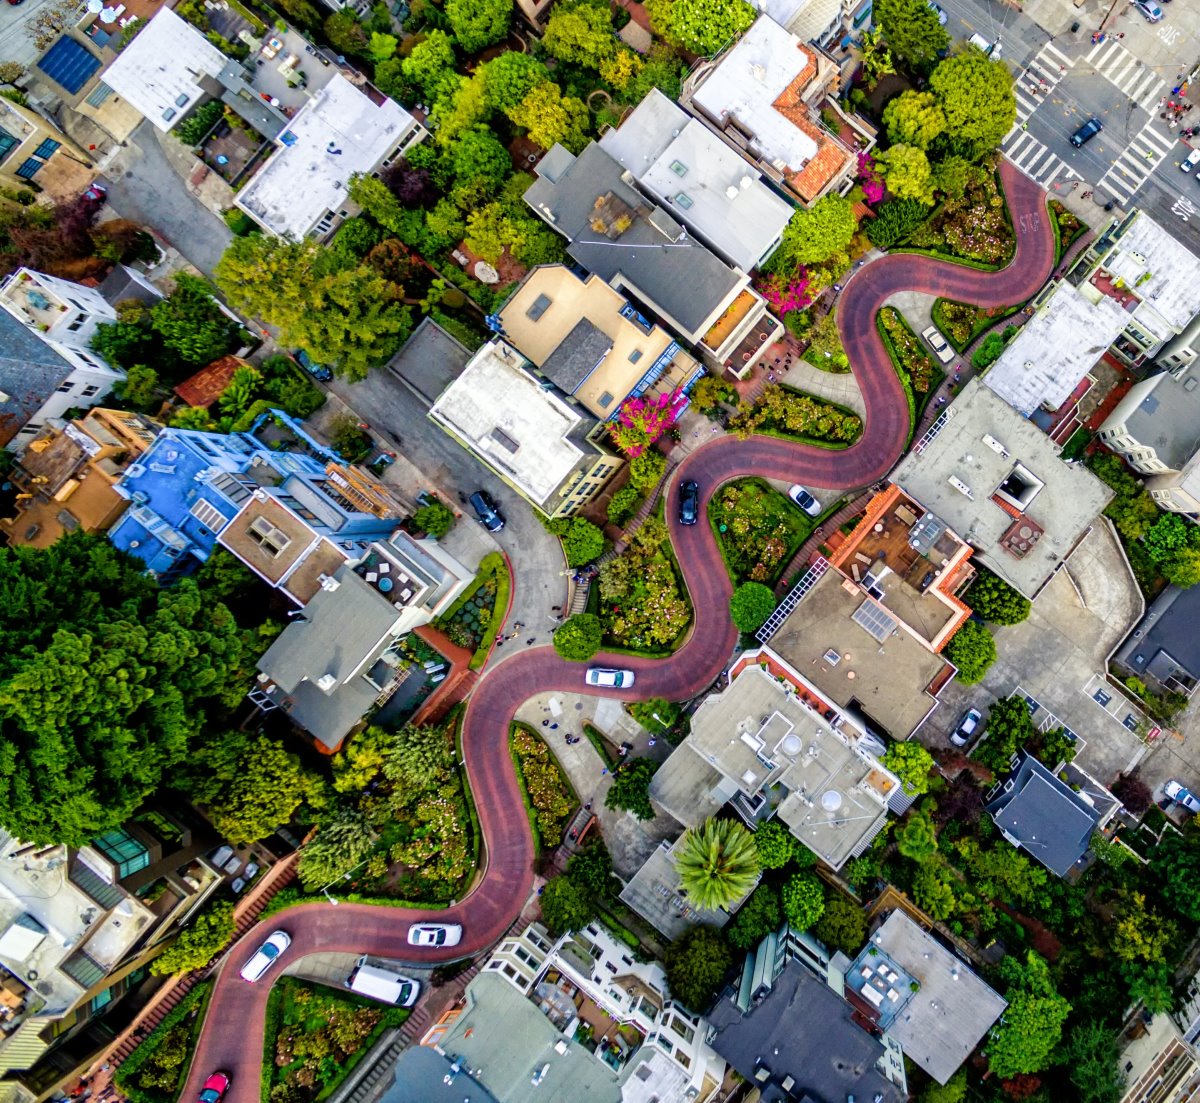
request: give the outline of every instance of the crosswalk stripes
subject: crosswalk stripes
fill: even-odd
[[[1003,153],[1014,165],[1034,180],[1048,189],[1059,179],[1081,179],[1080,175],[1060,158],[1050,153],[1047,147],[1027,131],[1019,131],[1009,137],[1002,146]]]
[[[1065,75],[1065,70],[1073,66],[1074,62],[1050,43],[1047,43],[1029,63],[1017,79],[1013,89],[1017,104],[1017,124],[1024,122],[1037,108],[1042,100]]]
[[[1176,142],[1174,135],[1164,134],[1155,128],[1152,118],[1116,158],[1097,186],[1106,190],[1124,205],[1142,185],[1148,177],[1170,153]]]
[[[1141,62],[1115,39],[1110,38],[1093,47],[1083,60],[1083,64],[1091,66],[1139,106],[1153,113],[1168,87],[1167,81]]]

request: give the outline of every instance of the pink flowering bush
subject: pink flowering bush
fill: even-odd
[[[870,154],[864,151],[859,151],[857,155],[857,174],[863,188],[864,198],[867,203],[873,205],[879,203],[883,198],[885,191],[883,179],[877,169],[874,161]]]
[[[665,434],[675,421],[678,390],[652,398],[644,397],[631,397],[623,403],[615,422],[610,425],[609,432],[614,444],[629,457],[636,457]]]
[[[772,275],[760,280],[758,286],[763,297],[780,317],[790,312],[804,309],[812,303],[814,299],[807,293],[811,282],[806,269],[802,267],[792,276]]]

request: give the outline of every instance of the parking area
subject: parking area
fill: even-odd
[[[1135,727],[1142,728],[1141,713],[1102,679],[1108,655],[1142,613],[1142,598],[1106,523],[1098,521],[1065,567],[1058,572],[1035,601],[1029,618],[1020,625],[994,628],[999,658],[978,686],[951,683],[942,693],[942,704],[916,736],[929,747],[948,748],[948,737],[967,707],[985,710],[992,701],[1019,691],[1039,706],[1034,723],[1063,724],[1080,737],[1083,746],[1076,761],[1105,785],[1119,773],[1131,769],[1148,754],[1146,746],[1127,722],[1132,713]]]

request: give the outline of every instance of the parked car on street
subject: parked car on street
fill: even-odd
[[[948,23],[948,14],[933,0],[926,0],[927,5],[937,16],[939,25],[944,26]]]
[[[790,499],[811,517],[817,517],[821,510],[821,504],[806,488],[796,483],[789,488],[788,495]]]
[[[314,362],[305,350],[299,349],[294,352],[293,357],[302,368],[315,379],[322,382],[330,382],[333,378],[333,373],[330,367]]]
[[[1133,5],[1144,17],[1148,22],[1153,23],[1159,22],[1163,19],[1164,15],[1163,11],[1154,0],[1134,0]]]
[[[1169,779],[1164,786],[1164,793],[1170,800],[1181,805],[1193,814],[1200,813],[1200,799],[1187,788],[1178,779]]]
[[[425,923],[412,925],[409,929],[407,939],[409,945],[431,947],[454,947],[461,941],[463,927],[457,924]]]
[[[585,677],[586,685],[607,688],[627,688],[633,685],[635,681],[634,671],[593,667],[587,670]]]
[[[266,940],[246,963],[240,973],[241,979],[252,983],[258,981],[287,949],[291,943],[290,935],[282,930],[276,930],[270,934]]]
[[[942,364],[946,364],[954,360],[955,352],[941,332],[933,324],[922,331],[922,336],[928,344]]]
[[[968,40],[970,44],[981,50],[984,54],[993,59],[1000,59],[1002,48],[999,40],[992,42],[988,41],[985,37],[977,33],[973,33]]]
[[[971,708],[966,711],[955,730],[950,736],[950,741],[954,746],[961,747],[967,746],[977,734],[982,717],[981,713],[977,709]]]
[[[218,1071],[211,1074],[206,1080],[198,1097],[198,1103],[219,1103],[229,1086],[230,1080],[228,1074],[222,1071]]]
[[[497,504],[485,490],[479,490],[470,495],[468,501],[481,524],[490,532],[497,532],[503,529],[505,525],[505,520],[499,509]]]
[[[693,525],[697,523],[699,508],[699,486],[695,480],[686,480],[681,483],[678,511],[679,523],[683,525]]]
[[[1078,149],[1103,130],[1103,124],[1099,119],[1093,117],[1077,129],[1070,137],[1070,143]]]

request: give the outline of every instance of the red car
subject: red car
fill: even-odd
[[[217,1071],[208,1077],[199,1095],[198,1103],[219,1103],[230,1083],[230,1078],[225,1072]]]

